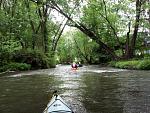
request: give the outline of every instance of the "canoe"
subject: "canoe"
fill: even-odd
[[[84,65],[80,64],[77,64],[77,67],[82,67]]]
[[[79,68],[70,68],[73,70],[77,70]]]
[[[74,113],[68,106],[60,96],[56,94],[57,95],[53,95],[52,99],[50,101],[47,105],[47,106],[43,112],[44,113]]]

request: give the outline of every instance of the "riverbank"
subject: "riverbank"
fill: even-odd
[[[8,76],[13,74],[17,74],[21,72],[22,71],[12,71],[6,70],[8,71],[0,72],[0,77],[4,76]]]
[[[23,71],[30,70],[43,69],[52,68],[56,66],[54,57],[50,54],[46,54],[40,51],[36,50],[17,50],[19,51],[9,52],[1,52],[0,55],[0,72],[13,71]]]
[[[110,64],[109,65],[116,68],[129,69],[144,70],[150,70],[150,59],[149,58],[145,58],[145,59],[132,60],[120,61],[114,61],[110,62]]]

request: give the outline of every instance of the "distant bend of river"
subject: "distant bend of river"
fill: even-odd
[[[60,65],[53,69],[49,69],[30,71],[10,75],[0,76],[0,113],[42,113],[51,97],[54,90],[58,90],[58,91],[61,96],[69,106],[75,113],[150,113],[150,71],[143,71],[131,70],[117,69],[106,67],[100,67],[96,65],[83,66],[77,70],[71,70],[70,65]]]

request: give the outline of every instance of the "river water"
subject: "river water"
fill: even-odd
[[[144,71],[116,69],[105,67],[93,66],[84,66],[76,70],[71,70],[71,67],[68,65],[60,65],[53,69],[49,69],[32,71],[24,72],[16,74],[12,74],[8,76],[6,75],[4,76],[0,75],[0,113],[42,113],[51,97],[53,91],[57,90],[61,96],[69,106],[75,113],[150,113],[150,71]]]

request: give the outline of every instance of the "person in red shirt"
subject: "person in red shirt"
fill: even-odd
[[[73,65],[71,65],[73,69],[77,69],[77,65],[74,61],[72,64]]]

